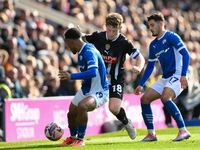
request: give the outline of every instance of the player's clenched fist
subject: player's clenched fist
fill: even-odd
[[[143,87],[139,85],[139,87],[138,85],[134,92],[135,95],[138,95],[142,93],[139,91],[141,91]]]

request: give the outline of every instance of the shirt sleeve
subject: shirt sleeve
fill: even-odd
[[[147,81],[151,75],[154,69],[156,63],[158,59],[157,58],[153,52],[152,50],[153,46],[153,43],[151,43],[149,47],[149,58],[148,63],[143,76],[141,82],[140,81],[139,85],[144,86],[144,85]]]
[[[180,53],[183,57],[183,64],[182,69],[181,76],[186,76],[188,69],[190,60],[190,56],[189,52],[183,49],[179,51]]]
[[[148,62],[148,63],[143,76],[141,82],[140,81],[139,85],[144,86],[144,85],[147,81],[151,75],[154,69],[156,62],[157,61],[151,61],[153,62],[149,61]]]
[[[137,49],[129,39],[125,38],[126,40],[125,39],[126,45],[126,53],[127,53],[131,56],[135,51],[139,52],[139,50],[137,50]]]
[[[79,73],[71,74],[71,78],[72,80],[79,79],[89,79],[96,76],[97,75],[98,65],[98,59],[96,54],[95,56],[95,52],[96,50],[92,48],[88,48],[84,53],[84,60],[86,61],[87,65],[87,70],[83,71]]]
[[[87,62],[87,69],[91,68],[92,67],[97,67],[98,69],[98,59],[96,55],[95,56],[94,51],[97,51],[94,49],[88,49],[84,54],[85,61]]]
[[[139,56],[140,52],[141,51],[137,50],[133,52],[132,52],[130,56],[131,58],[135,59]]]
[[[96,76],[97,74],[97,67],[92,67],[87,70],[83,72],[77,73],[75,73],[71,74],[71,79],[73,80],[80,79],[84,79],[82,80],[86,79],[90,79]]]
[[[96,38],[97,40],[97,35],[99,32],[100,31],[95,31],[97,32],[93,32],[92,34],[87,34],[86,33],[85,38],[88,43],[95,43]]]
[[[188,70],[190,59],[190,55],[187,49],[179,35],[178,35],[175,33],[174,33],[170,36],[169,40],[170,44],[174,46],[179,52],[182,56],[182,60],[183,64],[182,69],[181,76],[186,76]]]

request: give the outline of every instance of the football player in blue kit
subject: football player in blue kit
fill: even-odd
[[[179,141],[190,138],[190,134],[187,130],[181,114],[178,108],[174,103],[172,99],[178,96],[188,85],[187,77],[186,77],[188,69],[190,59],[190,55],[181,38],[175,33],[170,31],[166,31],[164,27],[164,16],[160,13],[154,13],[148,17],[148,22],[149,28],[152,33],[152,37],[153,36],[157,37],[150,43],[149,50],[149,56],[148,63],[141,81],[138,86],[135,90],[135,94],[139,95],[144,85],[152,73],[154,69],[157,59],[160,62],[163,73],[162,77],[157,81],[149,88],[147,90],[141,98],[142,115],[148,131],[148,135],[142,140],[142,142],[151,141],[157,141],[157,137],[155,132],[153,120],[153,112],[150,104],[151,102],[160,98],[165,107],[169,112],[174,119],[178,127],[179,131],[178,136],[172,141]]]
[[[96,109],[101,106],[109,100],[109,87],[106,73],[106,69],[101,55],[97,49],[91,44],[83,42],[81,38],[81,32],[76,28],[70,28],[65,32],[64,37],[66,43],[72,52],[74,54],[78,53],[78,64],[80,68],[81,73],[73,73],[71,74],[64,70],[60,70],[58,75],[61,80],[70,80],[83,79],[82,87],[76,94],[73,99],[69,107],[69,111],[67,115],[68,119],[68,123],[71,136],[66,138],[60,145],[69,145],[74,144],[71,146],[84,146],[85,144],[83,140],[85,135],[88,119],[88,112]]]

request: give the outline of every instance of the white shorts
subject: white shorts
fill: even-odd
[[[109,100],[109,90],[99,92],[93,93],[88,93],[84,95],[82,91],[82,89],[80,89],[76,94],[72,100],[72,103],[76,106],[78,106],[78,103],[84,99],[90,96],[92,96],[96,101],[96,107],[95,109],[101,106]]]
[[[160,94],[161,95],[162,95],[164,88],[167,87],[171,88],[175,93],[175,97],[177,97],[183,90],[183,88],[181,88],[180,77],[182,76],[179,76],[175,75],[177,76],[172,76],[168,78],[161,78],[152,85],[150,87]]]

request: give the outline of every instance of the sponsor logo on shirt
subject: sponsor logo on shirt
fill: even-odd
[[[116,63],[117,63],[117,59],[119,58],[116,57],[104,55],[102,55],[102,57],[104,61],[104,62],[109,63],[113,63],[111,64]]]
[[[164,53],[169,52],[167,51],[171,49],[169,48],[168,48],[164,50],[159,51],[161,52],[156,53],[156,57],[159,58],[162,53]]]

